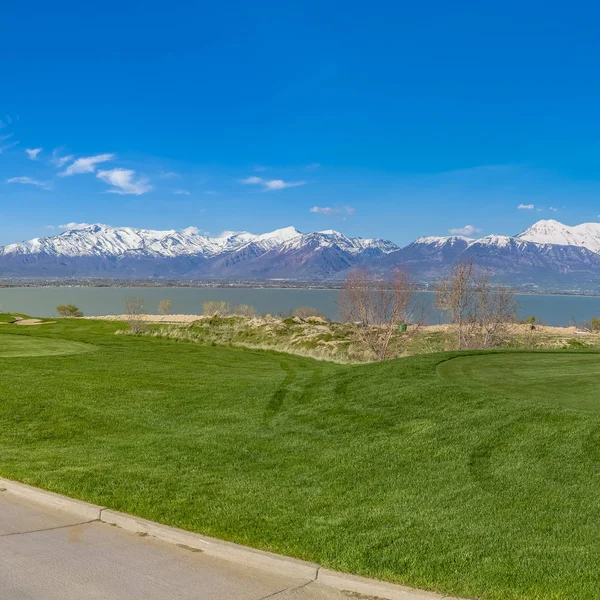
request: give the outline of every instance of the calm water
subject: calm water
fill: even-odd
[[[210,300],[223,300],[233,304],[250,304],[260,313],[276,315],[301,306],[312,306],[330,318],[338,318],[337,301],[339,290],[275,289],[223,288],[61,288],[0,288],[0,311],[19,312],[42,317],[56,317],[55,307],[60,304],[75,304],[87,315],[99,315],[122,314],[124,310],[124,300],[132,295],[144,298],[144,310],[149,313],[158,313],[158,302],[164,298],[171,299],[174,313],[187,314],[201,314],[203,302]],[[570,320],[581,321],[600,315],[600,297],[532,295],[517,295],[521,317],[533,315],[540,321],[548,325],[567,326]],[[426,307],[427,320],[430,324],[444,322],[443,316],[433,307],[433,293],[424,292],[417,295]]]

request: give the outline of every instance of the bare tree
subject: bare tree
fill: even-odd
[[[146,328],[146,323],[143,318],[143,310],[144,300],[140,297],[128,297],[125,301],[125,308],[128,321],[132,332],[136,334],[142,333]]]
[[[172,306],[172,301],[169,299],[162,299],[164,300],[160,300],[158,308],[161,315],[167,315],[171,314]]]
[[[438,285],[436,303],[437,307],[447,312],[456,333],[456,344],[458,349],[498,347],[507,341],[516,320],[517,306],[513,291],[508,288],[494,286],[490,283],[488,275],[477,270],[472,262],[457,264],[449,276]]]
[[[207,301],[203,303],[203,314],[215,317],[223,317],[231,313],[231,307],[229,303],[224,301]]]
[[[231,313],[237,316],[244,317],[249,317],[247,318],[256,317],[257,313],[256,309],[250,305],[241,304],[234,307],[231,311]]]
[[[416,284],[409,274],[403,270],[395,271],[390,281],[372,279],[366,270],[358,270],[349,274],[339,298],[338,305],[343,320],[352,324],[357,336],[368,349],[380,360],[386,360],[390,342],[399,325],[414,322],[414,295]]]

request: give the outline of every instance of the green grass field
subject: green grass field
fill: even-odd
[[[158,521],[245,544],[319,562],[327,567],[466,597],[489,599],[600,599],[600,411],[600,354],[564,352],[463,355],[438,354],[359,366],[346,366],[270,352],[204,346],[182,341],[114,334],[120,324],[64,320],[38,327],[0,326],[0,471],[2,475]]]

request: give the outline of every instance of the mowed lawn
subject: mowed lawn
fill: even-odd
[[[486,599],[600,599],[600,353],[511,353],[468,356],[434,355],[360,366],[343,366],[275,353],[201,346],[164,339],[113,334],[121,325],[88,321],[65,321],[39,326],[2,325],[0,329],[0,475],[175,526],[324,564],[328,567],[466,597]]]

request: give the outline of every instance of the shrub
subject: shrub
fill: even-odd
[[[128,297],[125,301],[125,308],[127,317],[131,330],[134,334],[139,334],[145,332],[147,325],[143,318],[143,310],[144,300],[140,297]]]
[[[164,299],[159,301],[159,310],[160,314],[164,315],[168,315],[171,314],[172,306],[172,301],[169,299]]]
[[[207,301],[203,303],[203,314],[209,316],[214,316],[221,317],[225,316],[230,313],[231,309],[230,304],[224,301]]]
[[[75,306],[71,304],[67,305],[60,305],[56,307],[57,312],[61,317],[66,318],[83,317],[83,312]]]
[[[249,305],[243,304],[237,306],[233,308],[231,312],[236,316],[249,317],[255,317],[257,313],[256,309]]]
[[[315,308],[306,306],[302,306],[295,309],[293,315],[302,319],[306,319],[311,317],[315,317],[324,318],[322,313]]]
[[[522,324],[529,324],[531,325],[535,324],[536,320],[535,316],[528,316],[521,321]]]
[[[591,321],[591,327],[592,331],[600,331],[600,317],[593,317]]]

